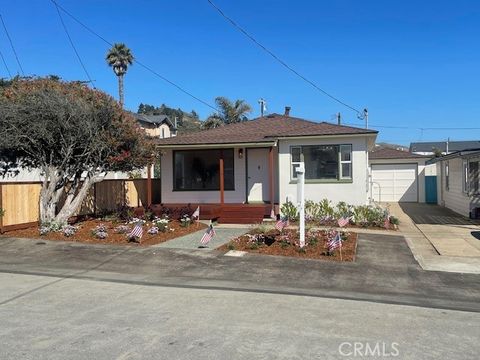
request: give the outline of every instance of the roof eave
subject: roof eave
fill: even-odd
[[[214,148],[237,147],[247,148],[256,147],[262,147],[277,146],[277,141],[259,142],[241,142],[227,143],[205,144],[157,144],[156,147],[158,149],[203,149]]]

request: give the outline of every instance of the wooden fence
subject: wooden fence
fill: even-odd
[[[39,199],[41,187],[41,183],[37,182],[10,183],[4,182],[0,184],[0,209],[4,209],[4,217],[0,216],[0,232],[31,226],[39,222]],[[146,205],[147,201],[147,179],[134,179],[132,180],[105,180],[94,185],[87,196],[80,210],[78,215],[93,214],[99,211],[109,211],[117,209],[121,206],[140,207]],[[152,179],[153,201],[160,203],[160,179]]]

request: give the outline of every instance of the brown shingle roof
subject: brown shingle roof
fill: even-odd
[[[327,123],[325,122],[318,123],[298,118],[276,114],[272,114],[265,117],[239,123],[232,124],[209,130],[205,130],[190,134],[180,135],[176,137],[156,140],[158,145],[187,145],[212,144],[253,143],[271,142],[278,138],[288,137],[309,136],[345,135],[362,134],[376,134],[377,131]]]
[[[386,148],[380,147],[382,148],[377,148],[373,150],[369,153],[369,159],[393,159],[424,158],[428,158],[430,157],[426,156],[415,154],[405,151],[399,150],[392,148]]]

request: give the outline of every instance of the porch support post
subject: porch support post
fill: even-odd
[[[269,181],[270,197],[271,209],[271,213],[274,217],[275,213],[274,208],[274,157],[273,148],[272,145],[269,149]]]
[[[220,177],[220,202],[222,206],[224,203],[224,153],[222,148],[220,151],[219,167]]]
[[[149,164],[147,166],[147,208],[150,208],[152,204],[152,175],[151,170],[152,166],[153,165]]]

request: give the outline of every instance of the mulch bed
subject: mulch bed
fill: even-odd
[[[65,241],[69,241],[82,243],[99,244],[120,245],[143,246],[148,246],[158,244],[206,228],[207,225],[200,223],[193,224],[187,227],[182,227],[179,221],[174,220],[170,221],[168,225],[174,231],[161,232],[153,235],[146,232],[151,226],[143,225],[143,236],[140,243],[129,241],[126,234],[115,233],[114,229],[123,223],[109,221],[105,221],[100,219],[89,219],[75,224],[78,228],[77,232],[70,237],[64,236],[62,232],[50,232],[45,235],[41,236],[38,227],[31,227],[26,229],[10,231],[1,235],[5,237],[13,237]],[[102,224],[106,226],[108,233],[108,237],[104,239],[99,239],[93,236],[91,232],[95,227]],[[130,229],[135,225],[129,225]]]
[[[345,241],[343,241],[342,250],[342,257],[340,257],[340,250],[334,250],[332,255],[327,255],[327,239],[325,235],[322,231],[318,231],[317,243],[313,245],[307,244],[302,251],[298,246],[291,244],[287,245],[279,239],[280,233],[276,230],[270,230],[265,234],[269,240],[264,244],[258,245],[252,244],[251,240],[247,235],[243,235],[217,248],[217,250],[224,252],[231,250],[236,250],[265,255],[271,255],[313,259],[319,259],[333,261],[339,261],[350,262],[355,261],[357,242],[357,233],[350,233]],[[293,229],[287,229],[283,231],[283,235],[298,239],[298,231]]]

